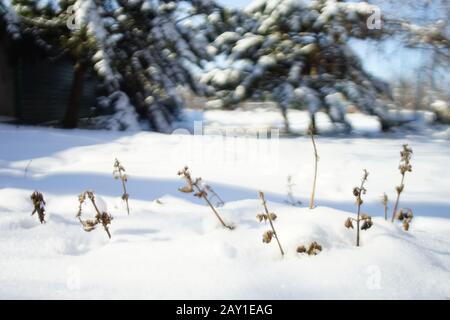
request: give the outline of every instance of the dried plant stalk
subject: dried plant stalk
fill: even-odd
[[[314,150],[315,162],[314,173],[314,177],[312,191],[310,201],[309,208],[312,209],[315,207],[315,198],[316,186],[318,171],[318,164],[319,158],[317,148],[314,137],[314,130],[311,126],[308,131],[309,134],[311,138]]]
[[[384,209],[384,216],[385,220],[387,220],[388,208],[388,197],[386,193],[384,193],[382,199],[382,201]]]
[[[128,182],[128,177],[125,172],[126,171],[125,169],[119,161],[118,159],[115,159],[113,175],[115,179],[120,179],[122,184],[123,192],[122,197],[121,197],[126,203],[127,211],[128,215],[130,214],[129,203],[129,194],[127,193],[126,184],[127,180]]]
[[[201,178],[197,178],[193,179],[191,175],[187,166],[186,165],[183,169],[178,172],[178,175],[184,178],[187,184],[183,187],[178,189],[180,192],[187,193],[194,193],[194,196],[204,199],[222,225],[224,227],[231,230],[235,228],[234,227],[225,223],[208,197],[207,189],[203,186],[201,182]]]
[[[260,191],[259,196],[262,202],[265,212],[265,213],[257,215],[257,218],[260,222],[265,221],[269,221],[270,227],[271,225],[271,230],[266,231],[263,235],[263,242],[266,243],[270,243],[273,237],[275,238],[277,242],[282,256],[284,256],[284,252],[282,247],[277,233],[274,227],[273,222],[277,218],[276,214],[272,213],[269,212],[265,198],[264,193]]]
[[[83,228],[87,233],[95,229],[98,224],[101,224],[106,232],[109,238],[111,238],[111,236],[108,225],[110,225],[113,218],[111,215],[106,212],[100,212],[100,211],[95,201],[95,194],[91,191],[86,191],[78,196],[79,202],[79,207],[78,212],[76,216],[79,220],[83,227]],[[90,200],[96,212],[94,219],[82,220],[81,216],[82,214],[82,207],[86,200],[87,197]]]
[[[392,220],[390,221],[394,222],[396,212],[397,213],[398,208],[400,196],[404,189],[404,181],[406,172],[412,172],[412,166],[410,163],[411,158],[413,153],[413,151],[407,144],[403,144],[403,149],[400,153],[401,158],[399,168],[401,175],[402,176],[400,185],[396,187],[397,196],[395,204],[393,209],[392,216]]]
[[[361,207],[363,203],[362,196],[367,191],[364,186],[367,180],[369,173],[364,169],[363,177],[360,186],[353,189],[353,193],[356,198],[357,210],[357,219],[349,217],[345,222],[345,227],[349,229],[354,229],[353,222],[354,220],[357,224],[356,231],[356,246],[360,246],[360,230],[366,230],[370,228],[373,224],[371,217],[366,214],[361,214]],[[363,222],[362,226],[360,228],[360,222]]]
[[[36,191],[32,193],[31,197],[30,197],[33,203],[34,209],[31,215],[32,217],[36,212],[38,215],[38,217],[41,224],[45,223],[45,207],[46,203],[44,199],[43,194],[37,191]]]

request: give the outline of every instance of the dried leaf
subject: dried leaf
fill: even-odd
[[[345,222],[345,227],[349,229],[349,228],[354,229],[353,223],[351,218],[348,218]]]

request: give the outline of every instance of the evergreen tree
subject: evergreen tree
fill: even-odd
[[[346,3],[333,0],[301,1],[287,0],[255,0],[243,11],[247,17],[246,22],[231,31],[226,31],[219,35],[211,45],[210,51],[216,54],[226,54],[230,63],[226,67],[213,69],[202,75],[202,82],[216,89],[216,98],[210,103],[221,107],[234,105],[247,99],[260,100],[272,100],[277,102],[285,119],[286,132],[290,130],[287,118],[288,107],[307,108],[311,116],[311,124],[315,130],[315,115],[317,111],[324,110],[333,122],[347,129],[351,128],[345,117],[347,107],[354,106],[366,113],[378,116],[385,130],[396,122],[387,112],[387,104],[390,100],[390,95],[387,85],[365,72],[360,61],[347,45],[350,37],[363,39],[370,38],[378,38],[383,34],[378,30],[369,30],[366,23],[376,8],[366,3]]]
[[[22,32],[33,37],[36,42],[53,54],[68,54],[74,61],[75,72],[71,97],[64,122],[65,127],[76,127],[80,99],[82,95],[84,74],[87,68],[93,68],[103,81],[106,96],[101,99],[102,105],[116,105],[117,112],[123,114],[125,101],[133,105],[140,116],[149,120],[153,129],[162,132],[170,132],[171,123],[178,115],[179,108],[182,104],[176,90],[178,86],[188,86],[199,94],[202,90],[201,86],[194,81],[193,75],[207,56],[207,40],[200,31],[194,19],[187,18],[211,13],[220,9],[214,2],[207,0],[164,1],[160,0],[59,0],[43,2],[42,0],[13,0],[14,7],[21,21]],[[127,111],[128,116],[134,114]],[[134,119],[129,123],[137,123]],[[114,117],[116,121],[121,117]]]

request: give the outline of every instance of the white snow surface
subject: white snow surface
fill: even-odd
[[[407,136],[401,139],[350,137],[344,138],[316,137],[320,159],[315,210],[307,208],[312,181],[314,160],[309,137],[281,138],[277,140],[236,137],[178,135],[165,135],[147,132],[117,132],[78,130],[68,131],[53,129],[0,125],[0,298],[92,299],[96,298],[177,299],[393,299],[448,299],[450,295],[450,183],[448,172],[450,140]],[[405,233],[399,224],[383,220],[382,192],[388,193],[391,208],[400,176],[398,171],[399,151],[403,143],[409,143],[415,152],[412,159],[413,172],[407,174],[400,206],[412,208],[415,215],[409,231]],[[209,208],[200,200],[178,191],[185,183],[175,173],[185,165],[189,165],[193,176],[201,176],[227,203],[218,210],[225,220],[237,226],[233,231],[223,229]],[[92,190],[105,202],[104,206],[113,217],[110,241],[101,226],[88,234],[75,217],[78,207],[77,195],[88,189]],[[356,216],[352,188],[359,183],[364,167],[370,172],[363,210],[373,216],[374,226],[361,234],[362,247],[355,247],[355,231],[344,228],[345,218]],[[282,259],[275,242],[262,244],[262,233],[270,227],[258,222],[255,216],[263,210],[257,195],[258,189],[266,192],[269,209],[278,215],[275,226],[286,254]],[[119,159],[127,170],[131,213],[128,217],[121,197],[121,182],[112,178],[114,158]],[[34,189],[43,192],[46,201],[47,223],[41,225],[36,216],[31,216],[32,204],[29,197]],[[324,249],[316,257],[296,254],[296,246],[319,242]],[[304,203],[299,208],[285,204],[287,175],[292,175],[294,196]],[[204,115],[210,122],[215,112],[217,118],[244,121],[243,114],[218,115],[215,111]],[[270,119],[272,115],[254,112],[247,120]],[[83,217],[88,218],[94,211],[86,209]]]

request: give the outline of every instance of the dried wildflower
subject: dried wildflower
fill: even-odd
[[[263,243],[270,243],[274,235],[273,231],[270,230],[263,233]]]
[[[177,189],[181,192],[186,193],[194,193],[193,195],[200,198],[204,199],[211,209],[222,225],[222,226],[231,230],[235,228],[234,227],[225,223],[208,197],[208,189],[202,183],[202,179],[200,178],[192,179],[188,166],[184,166],[183,170],[178,171],[178,175],[182,177],[186,181],[186,185],[184,187]],[[211,190],[211,187],[208,188]]]
[[[366,218],[361,218],[363,221],[363,223],[361,227],[361,230],[368,230],[373,224],[372,219],[371,221],[371,217],[367,216]]]
[[[284,252],[281,245],[277,234],[274,227],[273,222],[277,218],[276,214],[272,213],[270,213],[267,207],[267,205],[264,194],[263,192],[259,192],[259,195],[263,205],[265,212],[265,213],[257,215],[257,219],[261,222],[264,221],[268,221],[270,224],[271,230],[264,232],[263,237],[263,243],[270,243],[273,237],[274,238],[275,238],[277,242],[282,256],[284,256]]]
[[[349,228],[354,229],[353,222],[352,224],[352,219],[349,217],[345,222],[345,227],[349,229]]]
[[[274,213],[266,214],[262,213],[264,214],[259,214],[256,216],[260,223],[261,222],[263,221],[266,222],[269,220],[270,217],[270,220],[275,221],[277,219],[277,215]]]
[[[313,182],[313,186],[311,195],[309,208],[312,209],[315,207],[315,195],[317,178],[318,170],[318,164],[319,158],[317,148],[314,137],[314,129],[311,125],[308,131],[308,132],[311,138],[313,146],[315,159],[314,178]]]
[[[110,225],[113,218],[111,215],[106,212],[100,212],[97,205],[95,201],[95,194],[91,191],[86,191],[78,196],[79,202],[79,207],[78,212],[76,216],[79,220],[83,227],[83,228],[87,233],[95,229],[98,224],[101,224],[108,235],[109,239],[111,236],[108,225]],[[85,203],[86,199],[90,200],[96,212],[94,219],[90,219],[84,220],[81,219],[83,204]]]
[[[386,193],[384,193],[382,197],[382,202],[384,209],[384,214],[385,220],[387,220],[388,206],[388,197]]]
[[[399,170],[402,176],[400,185],[396,187],[397,196],[395,204],[393,209],[391,222],[394,222],[395,216],[397,212],[400,196],[404,189],[404,181],[406,172],[412,172],[412,166],[410,162],[412,157],[413,151],[407,144],[404,144],[403,147],[402,151],[400,153],[400,158]]]
[[[306,253],[306,251],[307,251],[305,246],[304,245],[299,245],[301,246],[298,246],[296,251],[298,252],[296,253]]]
[[[296,253],[305,253],[311,256],[312,255],[316,255],[320,252],[322,251],[322,246],[315,241],[308,246],[308,249],[303,245],[298,246],[296,251],[298,252]]]
[[[119,161],[118,159],[115,159],[113,175],[115,179],[120,179],[122,184],[123,192],[122,197],[121,197],[126,203],[127,211],[128,215],[130,214],[129,203],[129,194],[127,193],[126,184],[127,180],[128,182],[128,178],[125,172],[126,171],[125,169]]]
[[[396,215],[397,219],[402,222],[402,225],[405,231],[408,231],[410,226],[410,224],[414,216],[412,210],[408,208],[403,208],[399,210]]]
[[[368,230],[373,224],[370,216],[364,213],[361,213],[361,205],[363,204],[362,195],[366,194],[367,191],[364,186],[367,181],[369,175],[368,171],[364,169],[362,178],[360,186],[353,189],[353,194],[356,198],[357,212],[357,219],[349,217],[345,222],[345,227],[349,229],[354,229],[353,222],[354,220],[357,226],[356,227],[356,246],[360,246],[360,230]],[[363,222],[361,226],[360,228],[360,222]]]
[[[317,255],[321,250],[322,252],[322,246],[317,243],[315,241],[311,243],[307,251],[307,254],[310,255]]]
[[[295,199],[293,192],[293,186],[295,186],[295,183],[292,182],[292,177],[290,174],[287,178],[287,200],[285,200],[286,203],[291,205],[294,206],[299,206],[303,203],[300,201]]]
[[[31,197],[30,197],[33,203],[34,209],[31,215],[32,216],[37,212],[39,220],[41,224],[45,223],[45,207],[46,203],[44,200],[43,194],[37,191],[36,191],[32,193]]]

